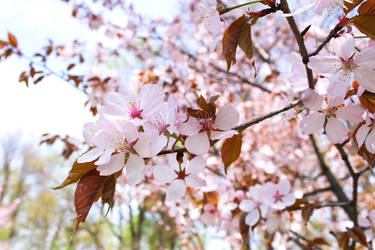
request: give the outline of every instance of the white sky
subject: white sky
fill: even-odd
[[[0,116],[1,121],[0,138],[7,134],[22,131],[26,134],[37,136],[43,133],[59,134],[63,135],[67,134],[81,138],[83,124],[92,119],[90,112],[83,106],[86,99],[84,95],[64,81],[55,77],[46,78],[36,86],[32,85],[27,89],[24,83],[18,83],[19,74],[28,67],[26,62],[13,57],[0,63]],[[78,37],[81,39],[90,41],[94,44],[98,34],[88,29],[86,25],[71,17],[71,7],[59,0],[0,0],[0,40],[6,40],[8,31],[12,32],[18,38],[20,49],[30,56],[46,44],[50,37],[57,44],[66,44]],[[164,17],[173,15],[177,8],[177,0],[154,1],[146,0],[135,0],[134,4],[137,11],[141,11],[147,15]]]

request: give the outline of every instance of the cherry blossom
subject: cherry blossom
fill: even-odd
[[[213,37],[213,42],[214,40],[212,47],[216,47],[217,41],[221,34],[221,25],[222,25],[219,12],[217,10],[217,5],[216,0],[203,0],[205,1],[201,1],[198,5],[198,14],[201,20],[203,21],[204,25]]]
[[[361,216],[358,219],[358,224],[362,227],[366,229],[364,232],[368,241],[370,241],[374,239],[375,225],[375,210],[371,210],[368,215],[368,216],[365,217]]]
[[[263,185],[262,189],[262,193],[263,199],[265,203],[266,204],[272,208],[277,210],[281,210],[287,207],[288,206],[293,205],[295,201],[294,193],[291,192],[290,182],[286,179],[280,179],[280,181],[276,184],[269,182]]]
[[[310,58],[308,65],[312,70],[320,74],[329,76],[329,80],[330,80],[327,92],[329,96],[344,98],[353,80],[356,80],[362,87],[371,92],[375,92],[375,85],[372,83],[375,76],[375,48],[370,48],[362,49],[359,53],[355,48],[356,44],[354,39],[349,33],[335,39],[330,44],[330,46],[334,52],[334,56],[325,51],[322,52],[318,55]]]
[[[161,183],[171,183],[167,189],[166,196],[166,201],[172,201],[181,199],[184,195],[187,187],[196,188],[202,187],[206,185],[206,181],[197,175],[206,167],[206,162],[204,158],[200,156],[196,157],[189,161],[184,156],[183,162],[179,163],[176,159],[177,154],[170,154],[168,157],[169,166],[164,166],[160,165],[154,167],[153,173],[156,180]]]
[[[251,227],[257,224],[260,219],[262,215],[266,215],[268,208],[268,206],[264,204],[262,194],[262,186],[258,184],[253,187],[250,188],[249,193],[252,200],[248,200],[246,199],[241,201],[239,208],[244,212],[248,213],[245,218],[245,223]]]
[[[185,142],[185,147],[190,153],[198,155],[202,155],[208,152],[210,147],[210,140],[224,139],[229,138],[238,133],[236,130],[231,130],[239,123],[239,113],[231,104],[227,104],[221,108],[217,114],[215,119],[211,118],[207,118],[197,119],[193,117],[190,117],[188,122],[181,127],[181,133],[188,136]]]
[[[373,129],[374,123],[374,117],[372,114],[366,113],[366,121],[357,131],[355,135],[356,140],[359,148],[365,143],[366,148],[369,152],[374,154],[375,152],[375,130]]]

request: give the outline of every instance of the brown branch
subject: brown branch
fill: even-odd
[[[294,35],[297,42],[298,48],[299,46],[299,51],[302,57],[302,60],[305,66],[307,76],[309,87],[313,89],[314,87],[314,82],[312,70],[307,66],[309,60],[309,56],[306,48],[302,34],[300,32],[293,16],[288,16],[290,17],[286,17],[286,18],[291,29]],[[280,1],[281,5],[281,8],[284,13],[287,14],[291,13],[290,9],[288,5],[287,0],[282,0]]]
[[[322,193],[323,192],[327,192],[332,191],[332,188],[331,187],[327,187],[327,188],[316,189],[316,190],[306,193],[305,193],[303,197],[305,198],[311,196]]]
[[[316,50],[308,55],[310,57],[318,55],[320,51],[324,48],[325,45],[329,43],[331,39],[335,37],[342,28],[342,26],[341,22],[335,26],[334,29],[331,30],[329,34],[318,47]]]
[[[310,139],[312,143],[316,156],[317,156],[322,173],[327,179],[330,184],[331,187],[333,192],[336,196],[339,202],[343,202],[347,203],[351,202],[343,190],[342,186],[341,186],[325,161],[325,160],[319,148],[313,135],[309,135]],[[350,205],[345,205],[347,206],[343,206],[343,208],[351,220],[355,222],[356,214],[352,206]]]

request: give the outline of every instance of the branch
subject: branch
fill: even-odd
[[[327,179],[330,184],[331,187],[333,192],[336,196],[339,202],[343,202],[348,203],[350,202],[349,198],[346,195],[341,186],[325,161],[323,156],[319,149],[319,148],[313,135],[309,135],[310,139],[312,143],[316,156],[317,156],[322,173]],[[348,205],[347,205],[343,207],[343,208],[351,220],[355,222],[356,214],[352,206]]]
[[[332,188],[330,187],[326,187],[328,188],[323,188],[312,191],[304,194],[303,198],[305,198],[309,196],[311,196],[324,192],[332,191]]]
[[[290,17],[286,17],[286,18],[293,33],[297,42],[299,49],[299,51],[302,57],[302,60],[305,66],[307,76],[309,87],[313,89],[314,87],[314,82],[312,70],[308,68],[307,64],[309,60],[309,56],[306,48],[302,34],[300,32],[293,16],[288,16]],[[286,14],[291,13],[291,12],[288,5],[287,0],[281,0],[281,7],[282,11]]]
[[[253,119],[246,123],[240,125],[233,128],[233,130],[243,130],[251,126],[261,122],[267,119],[277,115],[293,108],[301,103],[301,101],[297,101],[293,103],[292,103],[285,107],[281,109],[270,113]]]
[[[335,37],[342,28],[342,24],[341,22],[335,26],[334,29],[331,30],[329,34],[319,46],[315,51],[308,55],[310,57],[315,56],[323,49],[325,45],[329,43],[331,39]]]

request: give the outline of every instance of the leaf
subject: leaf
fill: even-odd
[[[68,65],[67,69],[68,71],[75,67],[75,64],[73,63],[69,65]]]
[[[360,15],[352,18],[351,19],[351,23],[352,23],[363,33],[369,36],[375,36],[375,24],[374,26],[375,20],[375,15]]]
[[[303,220],[304,220],[305,224],[307,224],[315,208],[315,204],[311,203],[309,204],[308,204],[303,207],[302,207],[301,211]]]
[[[319,245],[328,245],[328,246],[330,245],[324,238],[320,237],[316,238],[315,237],[312,241],[314,244]]]
[[[109,204],[109,207],[112,208],[114,204],[114,197],[116,185],[116,178],[115,173],[107,178],[103,186],[102,195],[102,203],[105,204],[105,203]]]
[[[349,236],[348,232],[339,232],[341,233],[337,233],[337,240],[339,245],[341,249],[346,250],[350,249],[349,248]]]
[[[246,25],[249,20],[249,18],[243,15],[230,24],[226,30],[225,30],[222,41],[223,53],[225,59],[227,63],[227,71],[229,71],[231,66],[231,65],[236,63],[236,51],[241,35],[244,30],[245,29],[243,28],[248,26]]]
[[[365,0],[344,0],[343,5],[343,10],[346,14],[348,13],[362,3]]]
[[[360,101],[363,106],[368,109],[371,113],[375,113],[375,93],[372,93],[368,91],[365,91],[359,98]]]
[[[74,183],[80,180],[82,177],[83,176],[90,171],[96,168],[97,166],[94,164],[95,160],[94,161],[82,163],[78,163],[76,160],[73,165],[73,166],[68,175],[68,176],[62,184],[52,189],[56,189],[54,190],[60,189],[66,186]]]
[[[247,23],[245,23],[241,34],[239,40],[239,46],[241,49],[246,55],[250,60],[252,59],[254,54],[253,45],[251,34],[251,24]]]
[[[187,112],[188,114],[193,117],[199,119],[203,119],[208,118],[211,116],[208,113],[202,110],[195,109],[189,108],[188,107]]]
[[[216,107],[214,103],[215,98],[212,102],[211,98],[208,104],[203,97],[204,96],[199,96],[201,97],[197,98],[196,103],[203,111],[205,111],[208,116],[208,117],[213,118],[215,119],[216,111]],[[216,97],[212,97],[214,98]]]
[[[221,154],[225,169],[225,173],[227,174],[227,170],[229,166],[239,158],[241,152],[242,142],[242,133],[238,133],[240,134],[235,135],[232,137],[225,140],[221,148]]]
[[[16,48],[18,47],[18,43],[16,38],[12,33],[8,32],[8,38],[9,44]]]
[[[307,200],[303,198],[301,199],[296,199],[295,203],[292,205],[286,208],[287,211],[293,211],[302,209],[302,207],[308,204],[309,204]]]
[[[36,84],[43,80],[45,76],[41,76],[37,78],[34,82],[34,84]]]
[[[358,11],[359,15],[375,15],[375,0],[368,0],[362,4],[359,8]],[[373,22],[372,25],[374,25]]]
[[[4,47],[8,45],[8,42],[1,40],[0,41],[0,46],[3,46]]]
[[[75,231],[78,231],[80,222],[85,222],[86,218],[92,205],[96,200],[100,198],[104,183],[108,176],[101,176],[99,172],[95,168],[85,174],[80,180],[77,186],[75,193],[75,208],[77,215],[75,229]]]
[[[359,243],[364,246],[368,247],[367,240],[366,242],[366,237],[364,233],[361,229],[360,227],[356,226],[352,227],[354,228],[347,228],[349,236],[355,241]]]

